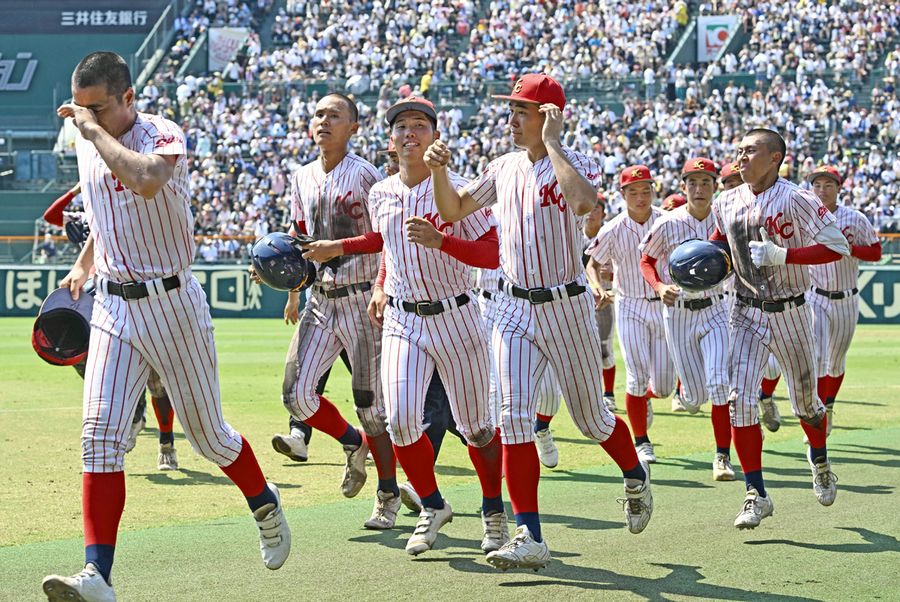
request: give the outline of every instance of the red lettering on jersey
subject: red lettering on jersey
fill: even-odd
[[[842,229],[842,233],[847,240],[849,244],[853,244],[855,237],[852,231],[852,226],[848,226]]]
[[[176,138],[174,135],[166,135],[158,137],[154,145],[154,148],[160,148],[166,146],[175,142]]]
[[[357,201],[351,203],[352,191],[348,191],[343,197],[338,196],[335,200],[335,204],[337,211],[357,220],[361,219],[364,215],[361,202]]]
[[[544,208],[552,205],[556,205],[560,212],[565,212],[567,205],[565,200],[558,189],[558,182],[554,181],[552,186],[545,185],[541,187],[539,194],[541,198],[541,202],[540,207]]]
[[[442,222],[438,214],[426,213],[421,217],[431,223],[439,232],[444,233],[452,234],[452,228],[453,224],[449,222]]]
[[[114,184],[114,190],[117,192],[121,192],[125,190],[124,186],[112,172],[110,172],[110,175],[113,180]]]
[[[820,205],[817,210],[817,213],[819,218],[823,218],[826,214],[828,212],[827,208],[823,205]]]
[[[785,240],[792,238],[794,234],[794,227],[792,222],[785,222],[779,226],[779,221],[783,217],[783,213],[779,212],[774,218],[770,216],[766,217],[764,224],[765,227],[769,236],[774,236],[776,235]]]

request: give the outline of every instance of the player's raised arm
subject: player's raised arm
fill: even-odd
[[[561,145],[560,138],[562,127],[562,110],[554,104],[548,103],[541,106],[539,110],[545,117],[542,133],[542,138],[552,165],[563,197],[577,215],[586,215],[595,207],[597,200],[596,191],[594,187],[572,164],[566,155]]]
[[[431,144],[426,151],[424,157],[425,162],[431,172],[434,192],[434,197],[441,219],[447,222],[457,222],[481,208],[472,196],[467,191],[457,191],[450,180],[447,167],[450,159],[450,150],[439,138]]]

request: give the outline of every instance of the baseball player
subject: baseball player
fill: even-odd
[[[507,521],[501,494],[502,464],[500,438],[491,419],[489,404],[489,355],[484,327],[477,304],[471,302],[474,277],[468,266],[496,269],[499,255],[496,228],[487,209],[453,222],[441,221],[433,197],[434,183],[424,159],[425,150],[437,137],[437,114],[431,102],[413,95],[390,106],[385,115],[400,162],[400,172],[372,187],[369,201],[373,228],[383,236],[383,267],[368,310],[373,323],[382,326],[383,355],[391,361],[383,363],[381,374],[390,434],[398,460],[421,500],[422,509],[415,529],[405,546],[408,554],[417,555],[433,548],[439,529],[453,518],[452,507],[442,496],[435,479],[432,444],[423,433],[423,405],[426,387],[435,369],[441,375],[457,427],[468,443],[468,451],[482,488],[483,551],[493,552],[509,541]],[[463,185],[465,180],[453,173],[454,185]]]
[[[82,444],[85,569],[71,577],[48,575],[41,584],[49,599],[97,601],[116,600],[110,580],[119,522],[125,503],[124,444],[137,400],[136,391],[143,386],[152,367],[160,376],[189,441],[197,452],[218,465],[243,493],[259,527],[262,558],[268,569],[279,569],[289,556],[291,539],[276,486],[267,483],[248,442],[222,418],[213,328],[203,289],[189,269],[195,252],[184,135],[177,125],[158,116],[136,112],[129,68],[121,57],[111,52],[95,52],[80,60],[72,76],[73,102],[59,106],[58,116],[72,119],[79,131],[76,147],[82,193],[91,234],[71,271],[61,282],[76,299],[92,268],[96,267],[96,286],[85,382]]]
[[[682,385],[680,377],[676,373],[676,380],[674,392],[672,399],[672,412],[684,412],[689,411],[689,407],[685,405],[682,393]],[[686,204],[687,200],[682,194],[674,193],[666,197],[659,207],[664,211],[672,211]],[[695,411],[700,409],[698,405]],[[694,409],[692,406],[690,409]]]
[[[671,392],[675,379],[671,357],[666,340],[662,306],[659,296],[645,281],[640,272],[640,244],[655,222],[663,217],[664,212],[653,205],[653,182],[650,170],[646,166],[638,165],[625,168],[621,173],[619,181],[627,209],[605,225],[587,251],[592,260],[587,265],[588,276],[598,283],[603,266],[612,264],[616,296],[602,290],[601,299],[604,304],[615,300],[618,335],[626,366],[626,411],[634,436],[634,444],[639,456],[650,464],[657,460],[648,433],[648,401],[650,397],[665,397]],[[664,257],[659,271],[666,271]]]
[[[682,187],[687,196],[687,205],[673,210],[666,217],[655,222],[641,244],[641,273],[663,302],[665,331],[676,369],[682,383],[683,405],[694,414],[707,399],[712,401],[711,418],[716,447],[713,463],[713,479],[719,481],[735,480],[730,460],[731,432],[728,398],[727,354],[729,341],[728,308],[720,285],[702,293],[690,294],[673,284],[667,270],[657,270],[658,261],[667,258],[682,243],[689,240],[707,240],[715,230],[714,219],[711,214],[711,203],[716,186],[717,171],[714,163],[705,157],[691,158],[684,165],[681,173]]]
[[[814,332],[818,362],[818,396],[825,403],[828,435],[833,427],[833,406],[844,376],[846,357],[855,329],[858,316],[858,277],[860,261],[878,261],[881,257],[881,246],[874,229],[863,214],[844,205],[837,205],[839,189],[842,183],[838,170],[831,166],[820,166],[807,177],[815,194],[835,217],[836,225],[850,244],[850,255],[833,263],[810,266],[812,290],[806,295],[813,309]]]
[[[540,467],[534,443],[535,389],[549,364],[557,376],[574,422],[584,435],[599,442],[622,469],[625,480],[624,509],[629,530],[637,534],[645,528],[652,514],[649,468],[638,460],[627,425],[613,414],[603,401],[600,379],[602,364],[594,312],[595,301],[589,294],[581,258],[583,247],[583,217],[595,207],[601,168],[584,156],[560,145],[565,95],[561,85],[545,74],[526,74],[515,83],[511,94],[497,97],[510,102],[509,125],[513,142],[520,150],[493,160],[476,180],[459,189],[448,175],[449,149],[440,141],[434,142],[425,157],[432,172],[435,200],[443,220],[453,222],[491,206],[500,224],[500,262],[503,274],[499,282],[492,344],[502,401],[503,466],[517,526],[515,537],[486,559],[501,570],[514,567],[540,568],[550,561],[549,547],[542,537],[537,497]]]
[[[784,370],[792,407],[810,441],[809,457],[815,494],[820,504],[829,505],[835,500],[836,486],[826,448],[826,413],[814,387],[816,365],[811,311],[804,296],[810,287],[809,264],[832,262],[850,253],[847,241],[835,224],[835,218],[814,195],[779,177],[778,171],[786,152],[784,140],[773,130],[754,129],[745,134],[739,145],[737,158],[744,184],[721,194],[712,205],[717,228],[712,240],[727,240],[730,246],[735,275],[736,304],[731,317],[732,331],[729,368],[732,412],[732,437],[745,477],[747,492],[742,508],[734,523],[738,529],[754,528],[773,511],[773,503],[765,488],[762,472],[762,431],[758,425],[757,390],[768,353],[773,353]]]

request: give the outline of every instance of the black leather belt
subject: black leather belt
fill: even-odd
[[[651,302],[660,301],[660,297],[652,297],[650,298],[646,298],[644,299]]]
[[[359,292],[365,292],[371,290],[372,286],[371,282],[364,282],[362,283],[354,284],[332,289],[325,289],[319,286],[315,287],[316,292],[328,299],[334,299],[343,298]]]
[[[553,294],[553,289],[549,288],[536,288],[526,289],[513,285],[509,283],[505,283],[503,279],[499,279],[498,283],[500,290],[504,290],[504,285],[508,286],[511,293],[514,297],[526,300],[535,305],[553,301],[557,299]],[[563,286],[567,297],[573,297],[584,293],[588,289],[584,286],[573,281]]]
[[[145,298],[150,295],[146,282],[140,282],[134,281],[122,283],[107,281],[106,288],[108,294],[121,297],[127,300],[136,300]],[[168,277],[163,278],[161,282],[165,291],[169,291],[181,287],[180,279],[176,274]]]
[[[395,306],[399,305],[404,311],[415,314],[421,317],[437,315],[445,311],[444,301],[398,302],[392,297],[388,297],[390,305]],[[457,307],[461,307],[469,302],[470,298],[468,294],[464,293],[454,297]]]
[[[682,301],[680,307],[694,311],[701,310],[712,306],[716,300],[721,300],[724,296],[721,294],[712,297]]]
[[[481,290],[481,295],[485,298],[491,301],[493,296],[491,292],[486,290]]]
[[[805,295],[799,295],[790,298],[774,301],[764,301],[757,299],[746,297],[737,293],[737,300],[743,304],[762,310],[766,312],[775,313],[784,311],[793,307],[799,307],[806,303]]]
[[[858,294],[858,288],[852,288],[849,292],[841,291],[828,291],[817,287],[813,290],[818,294],[833,300],[837,300],[854,295]]]

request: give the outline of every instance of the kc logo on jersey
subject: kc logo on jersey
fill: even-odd
[[[560,212],[564,212],[567,208],[567,204],[558,188],[558,182],[554,181],[552,186],[545,184],[540,188],[539,193],[541,200],[540,207],[544,208],[552,205],[556,205]]]
[[[787,221],[780,224],[779,221],[783,218],[783,213],[779,212],[775,217],[767,216],[764,223],[767,233],[770,237],[776,235],[785,240],[792,238],[794,234],[794,227],[793,223]]]
[[[438,214],[426,213],[421,217],[430,223],[441,233],[452,234],[452,228],[453,224],[449,222],[442,222]]]
[[[362,205],[360,201],[352,201],[352,191],[348,191],[343,197],[340,196],[335,199],[335,207],[338,213],[342,213],[356,220],[360,219],[364,216]]]

